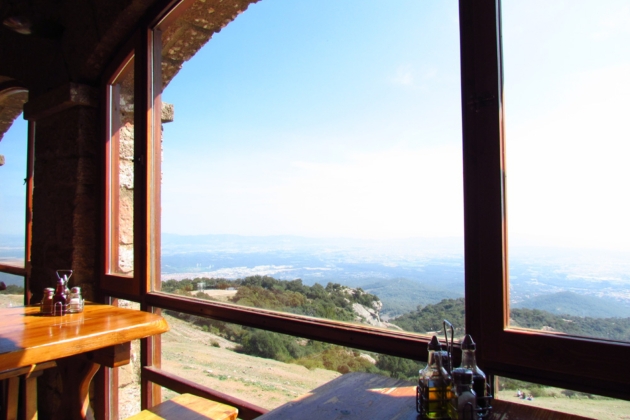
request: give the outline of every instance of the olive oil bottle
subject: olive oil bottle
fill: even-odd
[[[420,414],[423,419],[451,419],[451,402],[453,395],[451,377],[443,366],[441,354],[441,346],[436,336],[433,337],[428,347],[428,363],[426,367],[419,372],[419,384]]]

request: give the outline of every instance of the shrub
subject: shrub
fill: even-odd
[[[16,294],[14,295],[24,294],[24,288],[20,286],[10,284],[12,285],[7,285],[5,290],[0,291],[0,294]]]

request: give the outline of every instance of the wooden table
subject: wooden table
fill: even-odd
[[[335,419],[352,420],[379,419],[416,420],[418,416],[416,409],[416,389],[414,383],[373,374],[355,372],[343,375],[286,404],[279,407],[257,418],[257,420],[305,420],[331,420]]]
[[[288,403],[270,411],[255,420],[358,420],[373,419],[420,420],[416,408],[416,384],[379,375],[356,372],[343,375]],[[555,420],[590,420],[585,417],[495,399],[492,404],[493,410],[487,420],[530,420],[534,419]]]
[[[129,363],[130,349],[130,341],[166,332],[169,328],[166,322],[161,316],[145,312],[106,305],[86,303],[83,313],[66,315],[59,317],[39,315],[39,307],[22,307],[0,308],[0,372],[27,367],[34,367],[45,362],[56,361],[63,377],[75,379],[65,382],[59,418],[86,418],[89,403],[88,394],[90,381],[101,365],[116,367]]]

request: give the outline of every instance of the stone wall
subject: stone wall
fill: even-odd
[[[98,116],[97,103],[87,100],[75,104],[50,115],[39,116],[26,113],[36,124],[33,207],[31,283],[32,303],[41,300],[43,288],[54,286],[56,278],[55,269],[71,268],[75,271],[69,285],[82,287],[85,298],[95,300],[99,274],[97,270],[100,246],[97,240],[101,224],[99,163],[100,149],[98,140]],[[44,98],[53,102],[62,100],[64,90],[58,90],[52,97]],[[88,87],[79,87],[86,91],[93,91]],[[37,103],[30,103],[32,108]]]
[[[119,146],[119,192],[118,215],[119,234],[118,241],[118,259],[116,270],[119,274],[133,275],[134,250],[133,245],[134,241],[133,228],[134,216],[133,212],[134,206],[134,117],[133,86],[127,86],[123,85],[120,100],[121,127],[118,132]]]

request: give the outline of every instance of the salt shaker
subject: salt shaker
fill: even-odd
[[[79,313],[83,311],[83,299],[82,299],[80,287],[73,287],[70,292],[69,297],[68,304],[68,308],[67,313]]]
[[[55,288],[44,288],[44,296],[41,302],[40,313],[44,315],[52,315],[53,311],[53,297],[55,292]]]

